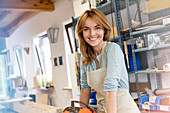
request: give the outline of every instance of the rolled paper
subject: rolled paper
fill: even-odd
[[[170,63],[165,64],[163,66],[163,70],[168,71],[170,71]]]
[[[170,93],[170,88],[165,88],[163,89],[156,89],[155,88],[154,93],[156,96],[165,95],[169,95]]]

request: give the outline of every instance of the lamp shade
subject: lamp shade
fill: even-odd
[[[55,28],[51,27],[47,30],[47,35],[48,37],[51,41],[51,43],[56,43],[58,39],[58,32],[59,28]]]

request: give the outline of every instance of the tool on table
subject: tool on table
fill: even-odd
[[[66,113],[97,113],[93,110],[95,109],[93,109],[87,105],[82,102],[78,101],[71,101],[71,107],[66,107],[63,112]],[[82,105],[84,106],[82,107],[75,107],[75,105],[73,104],[78,103]]]

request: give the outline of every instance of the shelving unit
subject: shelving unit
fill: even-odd
[[[134,46],[134,39],[143,35],[145,35],[153,33],[160,33],[170,31],[170,25],[163,25],[161,18],[162,19],[166,18],[164,17],[157,19],[154,20],[150,22],[145,22],[147,23],[142,24],[142,26],[137,29],[140,31],[133,31],[132,28],[131,16],[130,11],[129,4],[131,0],[126,0],[126,5],[128,20],[129,30],[129,34],[124,35],[127,37],[130,37],[132,51],[132,55],[134,67],[134,71],[133,72],[129,72],[129,74],[135,74],[135,79],[137,91],[138,97],[139,98],[141,94],[140,93],[139,84],[139,80],[138,75],[142,74],[146,74],[148,79],[148,82],[151,90],[151,85],[150,78],[151,74],[156,74],[156,76],[157,84],[158,88],[162,88],[161,78],[161,74],[164,73],[169,73],[170,71],[158,70],[139,70],[141,71],[137,70],[137,68],[136,58],[135,54],[141,52],[145,52],[145,56],[145,58],[147,53],[146,52],[151,51],[163,49],[169,48],[170,46],[170,44],[164,44],[156,46],[151,48],[147,47],[139,49],[135,49]],[[139,13],[141,13],[140,8],[138,7],[137,6],[138,10],[138,15],[142,15]],[[156,21],[159,21],[159,26],[157,23],[155,24]],[[141,17],[139,17],[139,22],[143,20],[140,20]],[[139,0],[136,0],[137,3]],[[168,16],[165,17],[169,17],[169,14]],[[139,4],[139,3],[136,4],[138,4],[139,7]],[[147,61],[145,62],[149,63]],[[147,60],[147,58],[145,59]],[[150,26],[147,26],[148,25]]]

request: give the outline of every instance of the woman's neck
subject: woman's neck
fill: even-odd
[[[101,46],[95,47],[93,47],[94,52],[94,56],[97,57],[102,51],[102,50],[104,43],[101,43]]]

